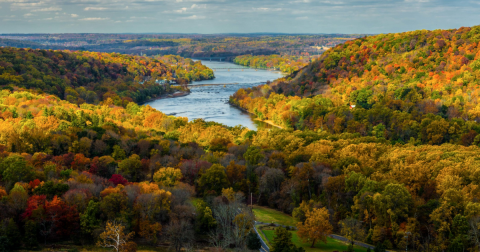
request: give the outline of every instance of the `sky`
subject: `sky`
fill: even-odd
[[[368,34],[400,32],[423,29],[427,30],[457,28],[464,26],[480,25],[480,0],[310,0],[105,0],[0,0],[0,33],[201,33],[205,34],[224,33],[251,33],[260,32],[283,33],[325,33]]]

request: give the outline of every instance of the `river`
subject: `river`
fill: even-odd
[[[190,121],[198,118],[202,118],[207,121],[215,121],[230,126],[241,125],[253,130],[270,126],[260,121],[255,121],[253,116],[238,109],[228,104],[229,97],[239,89],[251,87],[259,85],[269,80],[272,81],[283,76],[282,73],[278,72],[263,70],[258,70],[233,64],[228,62],[202,61],[203,64],[212,69],[218,69],[214,72],[216,78],[212,80],[196,81],[189,85],[191,93],[187,96],[154,100],[145,104],[150,106],[166,114],[173,114],[176,116],[187,117]],[[231,69],[229,72],[226,68],[243,68],[241,69]]]

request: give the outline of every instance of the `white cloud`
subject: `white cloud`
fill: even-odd
[[[205,16],[201,16],[194,15],[190,16],[182,18],[183,19],[189,19],[194,20],[201,19],[205,19]]]
[[[306,20],[309,18],[306,16],[302,16],[304,17],[300,17],[294,18],[297,20]]]
[[[34,10],[32,11],[35,12],[45,12],[56,11],[60,11],[63,9],[59,7],[47,7],[49,8],[45,8]]]
[[[42,1],[34,2],[25,2],[21,0],[19,1],[10,1],[12,2],[11,7],[14,8],[30,8],[40,6],[46,3]]]
[[[108,8],[102,7],[87,7],[83,9],[86,11],[100,11],[105,10]]]
[[[173,12],[178,13],[183,13],[187,11],[187,8],[182,8],[178,10],[174,10]]]
[[[80,15],[75,14],[71,14],[72,19],[73,18],[76,18]]]
[[[262,12],[269,12],[278,11],[282,11],[282,8],[271,8],[262,7],[258,8],[253,8],[252,7],[253,11]]]
[[[107,20],[110,18],[91,17],[89,18],[78,19],[81,21],[98,21]]]
[[[34,15],[31,13],[27,13],[23,15],[25,18],[32,16]]]
[[[206,9],[206,4],[202,4],[196,5],[198,4],[193,4],[191,7],[191,9]]]

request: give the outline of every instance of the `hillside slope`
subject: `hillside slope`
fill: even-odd
[[[247,109],[261,118],[268,119],[286,127],[295,128],[323,129],[338,133],[347,132],[365,135],[379,134],[391,140],[405,142],[412,138],[428,143],[457,142],[466,132],[470,134],[465,144],[471,144],[478,133],[476,123],[480,118],[480,107],[478,103],[480,76],[480,26],[470,28],[461,28],[456,30],[416,31],[398,34],[385,34],[349,41],[328,51],[319,59],[301,70],[298,74],[271,84],[249,90],[239,90],[231,99],[232,103]],[[431,132],[422,132],[432,123],[441,124],[434,127]],[[381,131],[374,131],[374,127],[380,125]],[[354,105],[355,109],[349,109],[349,105]]]
[[[80,104],[84,102],[95,103],[111,98],[116,105],[125,105],[132,101],[140,103],[164,94],[173,92],[177,89],[155,83],[156,79],[165,79],[170,80],[175,79],[176,69],[171,65],[160,60],[143,57],[110,53],[101,53],[93,52],[40,50],[9,48],[0,48],[0,89],[11,89],[18,87],[36,90],[56,95],[73,103]],[[191,68],[187,79],[177,78],[178,83],[185,83],[193,79],[213,78],[213,72],[202,65],[188,61],[185,67]],[[199,71],[195,70],[200,67]]]

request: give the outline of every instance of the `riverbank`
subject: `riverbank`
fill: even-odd
[[[273,121],[269,120],[262,120],[258,118],[256,118],[253,120],[265,123],[278,128],[283,129],[284,129],[283,127],[276,124]],[[237,105],[232,103],[229,100],[228,104],[246,113],[250,113],[249,114],[255,115],[255,114]]]

